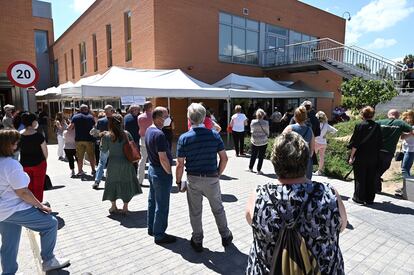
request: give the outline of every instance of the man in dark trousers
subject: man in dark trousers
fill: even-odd
[[[380,150],[378,168],[376,180],[377,183],[376,188],[376,192],[379,193],[382,191],[382,181],[381,176],[389,169],[392,160],[395,153],[397,144],[401,136],[407,134],[414,134],[414,130],[412,130],[411,126],[402,120],[399,119],[399,112],[395,109],[390,109],[387,114],[388,118],[386,119],[375,121],[381,126],[382,138],[382,149]]]
[[[148,201],[148,215],[147,219],[148,225],[148,234],[154,237],[155,244],[161,244],[172,243],[176,241],[176,237],[165,233],[168,226],[168,220],[170,199],[170,195],[172,184],[172,172],[171,167],[173,162],[171,153],[168,142],[162,130],[165,121],[168,116],[168,112],[166,108],[162,107],[156,107],[152,113],[153,124],[145,130],[145,143],[147,150],[149,162],[148,177],[150,183],[150,187]]]

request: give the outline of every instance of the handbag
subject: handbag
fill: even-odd
[[[124,137],[126,142],[124,143],[123,148],[123,152],[128,161],[132,163],[137,162],[141,159],[141,156],[139,151],[134,141],[129,140],[127,135],[124,131]]]
[[[394,157],[395,161],[402,161],[404,157],[404,152],[402,152],[402,144],[400,144],[400,147],[398,151],[396,152]]]
[[[232,127],[230,123],[227,127],[227,133],[232,133]]]

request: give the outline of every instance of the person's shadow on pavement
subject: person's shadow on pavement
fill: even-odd
[[[140,211],[131,211],[124,215],[120,213],[112,214],[109,215],[108,218],[121,222],[119,224],[127,228],[147,228],[147,210],[142,210]]]
[[[199,253],[195,252],[191,247],[189,240],[177,236],[177,242],[172,244],[168,244],[162,245],[164,248],[168,249],[177,254],[180,254],[186,261],[197,264],[201,263],[208,268],[213,271],[220,274],[244,274],[247,264],[248,256],[240,251],[233,243],[229,246],[225,248],[225,252],[220,252],[212,251],[205,247],[204,248],[203,252]]]

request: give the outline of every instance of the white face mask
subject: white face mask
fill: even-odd
[[[170,126],[170,125],[172,121],[170,117],[167,117],[164,121],[163,126],[165,127]]]
[[[37,121],[35,121],[32,123],[32,127],[35,129],[37,129],[39,125]]]

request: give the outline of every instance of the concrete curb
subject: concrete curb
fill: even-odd
[[[26,229],[26,232],[29,238],[32,252],[35,259],[37,271],[38,271],[37,274],[41,275],[45,275],[46,273],[42,271],[42,266],[41,262],[42,262],[40,254],[40,236],[33,231],[29,229]]]

